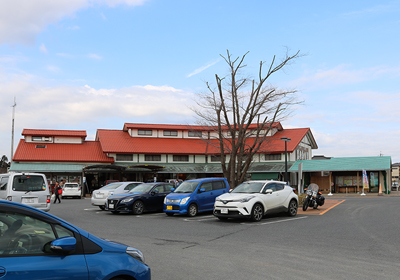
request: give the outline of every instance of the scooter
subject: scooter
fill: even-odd
[[[306,211],[308,207],[312,207],[315,209],[317,209],[319,205],[320,206],[324,205],[325,199],[325,197],[319,192],[319,188],[317,184],[311,183],[306,190],[306,197],[303,203],[303,211]]]

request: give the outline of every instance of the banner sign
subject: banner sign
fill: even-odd
[[[366,170],[363,170],[363,188],[365,189],[369,189],[369,186],[367,174]]]

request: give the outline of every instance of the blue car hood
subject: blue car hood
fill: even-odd
[[[192,195],[192,193],[171,193],[166,196],[169,199],[181,199]]]

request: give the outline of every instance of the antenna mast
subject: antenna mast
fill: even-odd
[[[16,99],[14,96],[14,102],[13,106],[10,107],[13,107],[12,118],[12,131],[11,148],[11,157],[10,161],[11,163],[13,158],[14,144],[14,122],[15,112],[15,108],[17,104],[16,103]]]

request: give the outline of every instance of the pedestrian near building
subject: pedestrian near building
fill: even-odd
[[[59,203],[61,203],[60,195],[62,192],[62,188],[58,182],[56,182],[55,189],[55,198],[54,203],[56,203],[58,199]]]

